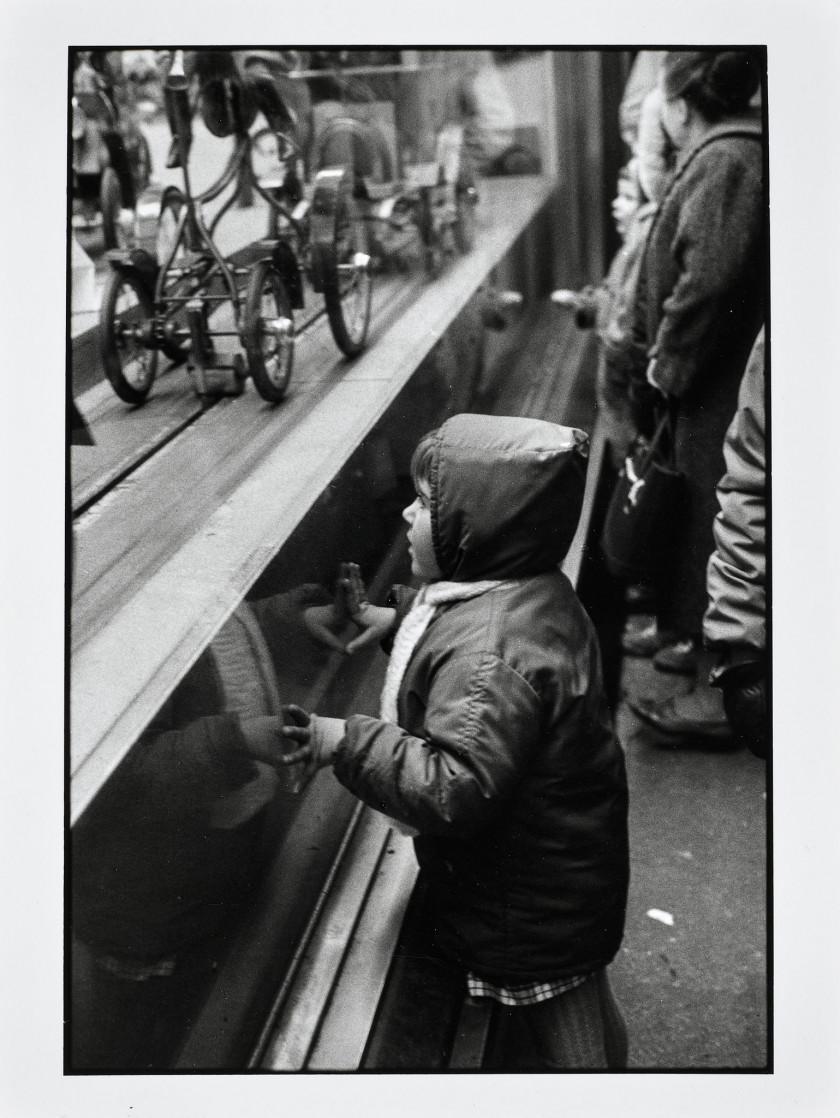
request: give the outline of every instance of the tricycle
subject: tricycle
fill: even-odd
[[[370,231],[370,241],[386,261],[399,232],[409,230],[420,237],[427,272],[434,278],[441,273],[447,254],[470,252],[475,240],[475,208],[478,198],[475,175],[464,152],[464,127],[451,122],[438,131],[434,158],[422,162],[397,147],[393,105],[377,99],[366,78],[382,84],[388,74],[396,79],[419,68],[402,65],[337,67],[290,74],[292,78],[328,77],[340,101],[330,104],[324,124],[316,133],[312,162],[315,167],[342,165],[352,173],[354,198]]]
[[[162,196],[156,255],[139,249],[108,253],[110,271],[100,310],[101,353],[105,372],[116,393],[128,403],[142,404],[154,383],[159,352],[175,361],[185,361],[198,393],[203,396],[240,394],[249,373],[259,394],[269,402],[278,402],[285,396],[292,373],[295,341],[294,311],[304,308],[304,275],[323,297],[328,320],[338,348],[349,358],[361,353],[367,341],[373,282],[364,224],[356,210],[350,175],[344,167],[322,167],[310,185],[303,182],[301,157],[293,134],[277,134],[278,174],[272,181],[253,173],[254,139],[249,130],[257,113],[235,76],[219,78],[212,92],[215,107],[223,100],[235,135],[233,151],[220,178],[200,195],[192,190],[189,162],[193,109],[181,51],[177,51],[164,87],[168,117],[173,130],[176,161],[183,173],[183,189],[169,186]],[[257,260],[238,266],[225,259],[213,239],[217,225],[236,199],[238,185],[245,174],[269,209],[269,229],[256,247]],[[203,208],[234,187],[208,224]],[[226,302],[232,310],[232,323],[225,324],[217,310]],[[239,339],[240,349],[234,353],[220,342],[225,338]]]

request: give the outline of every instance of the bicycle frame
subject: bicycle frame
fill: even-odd
[[[167,305],[171,307],[169,317],[183,305],[197,298],[216,303],[230,301],[233,307],[238,332],[243,300],[235,276],[247,274],[248,270],[232,268],[221,254],[214,240],[215,229],[237,199],[233,190],[207,226],[202,213],[202,206],[213,201],[237,181],[244,165],[252,160],[252,139],[248,133],[237,134],[235,147],[222,174],[217,181],[196,197],[192,192],[188,167],[184,166],[185,191],[183,196],[184,206],[178,218],[174,237],[165,257],[160,261],[154,292],[155,313],[164,313]],[[302,203],[292,211],[268,189],[255,180],[252,187],[274,212],[287,222],[300,246],[306,243],[305,213],[309,203]],[[220,276],[226,289],[223,295],[199,294],[194,285],[196,280],[204,287]],[[166,283],[173,278],[184,281],[194,289],[187,295],[165,293]],[[173,268],[173,263],[181,247],[198,258],[189,262],[183,269]],[[289,273],[287,259],[283,271]],[[299,282],[290,286],[299,287]]]
[[[262,184],[254,175],[254,140],[242,121],[234,136],[234,148],[219,178],[199,195],[193,191],[189,162],[192,138],[191,107],[182,65],[173,64],[167,89],[167,109],[183,176],[183,190],[169,187],[161,201],[161,220],[168,211],[175,220],[171,240],[163,247],[159,242],[157,258],[146,252],[142,261],[115,255],[110,259],[116,274],[102,318],[103,356],[114,390],[129,403],[142,402],[155,377],[156,358],[139,367],[140,375],[127,379],[120,352],[128,340],[145,350],[160,350],[173,361],[187,360],[187,368],[200,395],[240,394],[249,371],[259,392],[272,404],[282,399],[291,373],[294,345],[294,309],[304,307],[303,273],[324,297],[325,309],[336,343],[346,356],[355,357],[364,347],[370,315],[372,284],[364,230],[355,218],[345,170],[340,167],[325,168],[316,175],[313,191],[303,198],[289,179],[290,160],[300,155],[290,138],[280,137],[286,187]],[[215,230],[238,196],[234,187],[247,170],[253,190],[267,205],[273,225],[259,244],[258,259],[244,267],[226,260],[215,241]],[[145,308],[141,322],[121,322],[116,309],[122,288],[134,288],[134,297]],[[234,320],[231,328],[211,329],[208,309],[230,301]],[[242,351],[214,347],[213,338],[238,337]],[[225,190],[231,190],[209,222],[205,219],[203,206],[219,199]]]

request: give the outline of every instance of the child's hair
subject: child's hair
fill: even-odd
[[[438,429],[433,429],[425,434],[420,440],[413,454],[410,465],[410,471],[413,483],[417,489],[421,483],[431,487],[431,478],[434,450]]]

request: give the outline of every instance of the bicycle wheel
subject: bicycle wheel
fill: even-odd
[[[312,262],[314,274],[318,277],[324,296],[329,323],[337,345],[346,356],[354,357],[364,349],[370,319],[373,283],[364,222],[359,217],[347,186],[346,176],[327,171],[318,175],[313,205]]]
[[[142,132],[138,131],[136,142],[133,153],[132,168],[132,174],[137,198],[148,188],[151,178],[151,154],[147,138]]]
[[[105,284],[100,310],[99,330],[101,358],[106,375],[117,395],[127,403],[140,404],[145,400],[155,378],[157,367],[157,351],[144,346],[139,336],[143,326],[153,318],[153,300],[147,286],[137,275],[130,272],[111,270]]]
[[[159,265],[163,264],[172,251],[176,241],[178,221],[184,204],[183,198],[177,188],[169,188],[164,193],[161,202],[156,233],[156,255]],[[173,262],[183,255],[185,250],[183,243],[176,247],[173,257]]]
[[[344,167],[351,174],[355,192],[362,187],[364,180],[380,183],[391,183],[396,177],[396,168],[386,140],[376,125],[362,122],[350,117],[337,117],[329,121],[316,143],[312,163],[316,171],[328,168]]]
[[[182,209],[185,204],[183,197],[177,188],[168,188],[162,197],[156,236],[156,254],[159,265],[163,265],[168,258],[177,237],[178,225]],[[186,358],[190,347],[189,341],[181,342],[168,338],[162,342],[162,351],[173,363],[180,363]],[[165,305],[167,294],[183,294],[183,281],[177,278],[168,288],[165,281],[162,292],[162,297]],[[179,309],[171,315],[171,320],[177,328],[184,329],[188,328],[184,309]],[[176,266],[186,253],[186,248],[182,238],[175,251],[171,264]]]
[[[284,397],[292,372],[294,352],[294,328],[291,304],[280,274],[270,261],[264,260],[254,266],[249,277],[241,334],[248,361],[249,372],[260,395],[269,402],[278,402]]]
[[[127,248],[127,239],[121,223],[122,197],[122,191],[116,171],[111,167],[107,167],[102,171],[100,190],[100,205],[103,221],[103,238],[106,249]]]

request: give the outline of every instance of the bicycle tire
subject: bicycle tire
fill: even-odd
[[[372,305],[373,276],[370,270],[366,227],[357,212],[348,187],[349,177],[331,170],[318,174],[312,212],[318,217],[313,222],[312,247],[313,273],[319,277],[330,327],[337,345],[345,355],[352,358],[362,352],[366,345]]]
[[[105,248],[109,250],[126,247],[126,239],[123,233],[120,219],[122,207],[122,191],[118,175],[112,167],[108,166],[102,170],[99,198],[103,222],[102,230]]]
[[[285,396],[292,373],[294,354],[294,329],[291,303],[280,273],[269,260],[258,261],[251,271],[248,282],[241,335],[247,358],[249,371],[258,392],[267,401],[273,403],[281,401]],[[292,323],[288,338],[279,339],[266,329],[266,321],[284,317]],[[265,349],[266,338],[274,336],[277,348],[266,355]],[[275,356],[279,359],[275,367],[269,363]],[[266,297],[273,302],[273,308],[265,305]]]
[[[157,372],[157,350],[144,347],[133,334],[128,334],[126,328],[129,324],[135,327],[143,320],[153,318],[153,297],[146,284],[139,275],[131,271],[112,269],[105,283],[100,310],[99,329],[100,351],[103,367],[109,382],[117,395],[128,404],[142,404],[148,396]],[[137,302],[130,307],[119,307],[120,294],[126,291],[132,291]],[[133,355],[136,365],[129,364]]]

